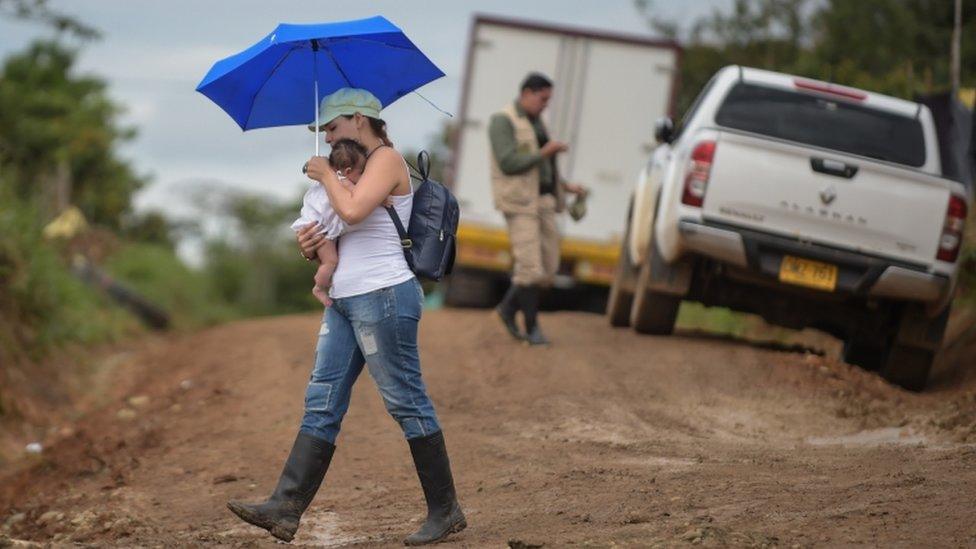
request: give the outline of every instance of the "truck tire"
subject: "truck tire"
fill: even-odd
[[[609,291],[607,288],[599,286],[587,287],[580,299],[577,309],[584,312],[599,314],[604,314],[608,308],[608,299]]]
[[[495,285],[493,277],[486,273],[468,269],[457,269],[447,278],[444,299],[444,304],[450,307],[487,308],[496,305],[498,300],[496,296]]]
[[[674,326],[681,301],[680,297],[645,290],[639,293],[635,298],[630,318],[633,329],[639,333],[654,335],[669,335],[673,333]]]
[[[664,293],[649,289],[652,272],[655,263],[662,262],[657,251],[656,243],[652,240],[647,256],[641,266],[636,282],[636,288],[630,313],[630,323],[634,330],[641,334],[666,335],[673,333],[675,322],[681,301],[681,296]]]
[[[880,368],[880,375],[888,381],[911,391],[921,391],[925,388],[929,374],[937,353],[941,348],[942,342],[951,307],[946,307],[937,317],[930,317],[926,314],[924,306],[919,304],[907,304],[901,312],[892,343]]]
[[[931,350],[896,343],[889,350],[881,370],[882,377],[892,384],[898,385],[908,390],[919,392],[925,388],[932,365],[934,361],[936,352]]]
[[[606,309],[606,315],[611,326],[618,327],[626,327],[630,325],[630,318],[637,275],[637,270],[633,266],[629,254],[629,246],[631,218],[628,214],[624,233],[613,280],[607,300]]]

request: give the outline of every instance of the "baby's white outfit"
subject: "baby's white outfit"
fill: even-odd
[[[320,182],[313,181],[303,197],[303,203],[299,218],[291,224],[291,228],[296,232],[313,222],[318,222],[321,228],[318,234],[323,234],[327,240],[335,240],[346,231],[347,226],[332,207],[326,191]]]

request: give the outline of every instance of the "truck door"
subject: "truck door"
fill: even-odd
[[[561,172],[567,180],[584,184],[591,188],[587,215],[579,224],[563,218],[563,235],[587,240],[610,241],[621,237],[629,198],[639,173],[655,145],[653,136],[655,120],[669,114],[673,75],[676,65],[675,50],[617,41],[580,38],[574,42],[570,58],[576,60],[575,66],[565,71],[568,79],[556,81],[567,91],[557,90],[565,101],[553,110],[552,134],[570,142],[571,150],[558,159]]]

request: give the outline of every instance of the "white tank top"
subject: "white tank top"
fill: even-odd
[[[407,265],[396,228],[387,210],[381,204],[358,224],[348,226],[347,230],[338,240],[338,265],[334,273],[330,296],[335,299],[359,295],[407,281],[415,276]],[[413,192],[406,195],[391,195],[393,205],[405,228],[408,223],[412,210]]]

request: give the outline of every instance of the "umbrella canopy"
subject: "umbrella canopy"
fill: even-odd
[[[319,98],[344,87],[363,88],[374,94],[384,107],[423,85],[445,75],[398,28],[381,15],[367,19],[323,24],[281,24],[270,34],[246,50],[215,63],[196,89],[220,106],[244,130],[287,125],[308,124],[315,120]]]

